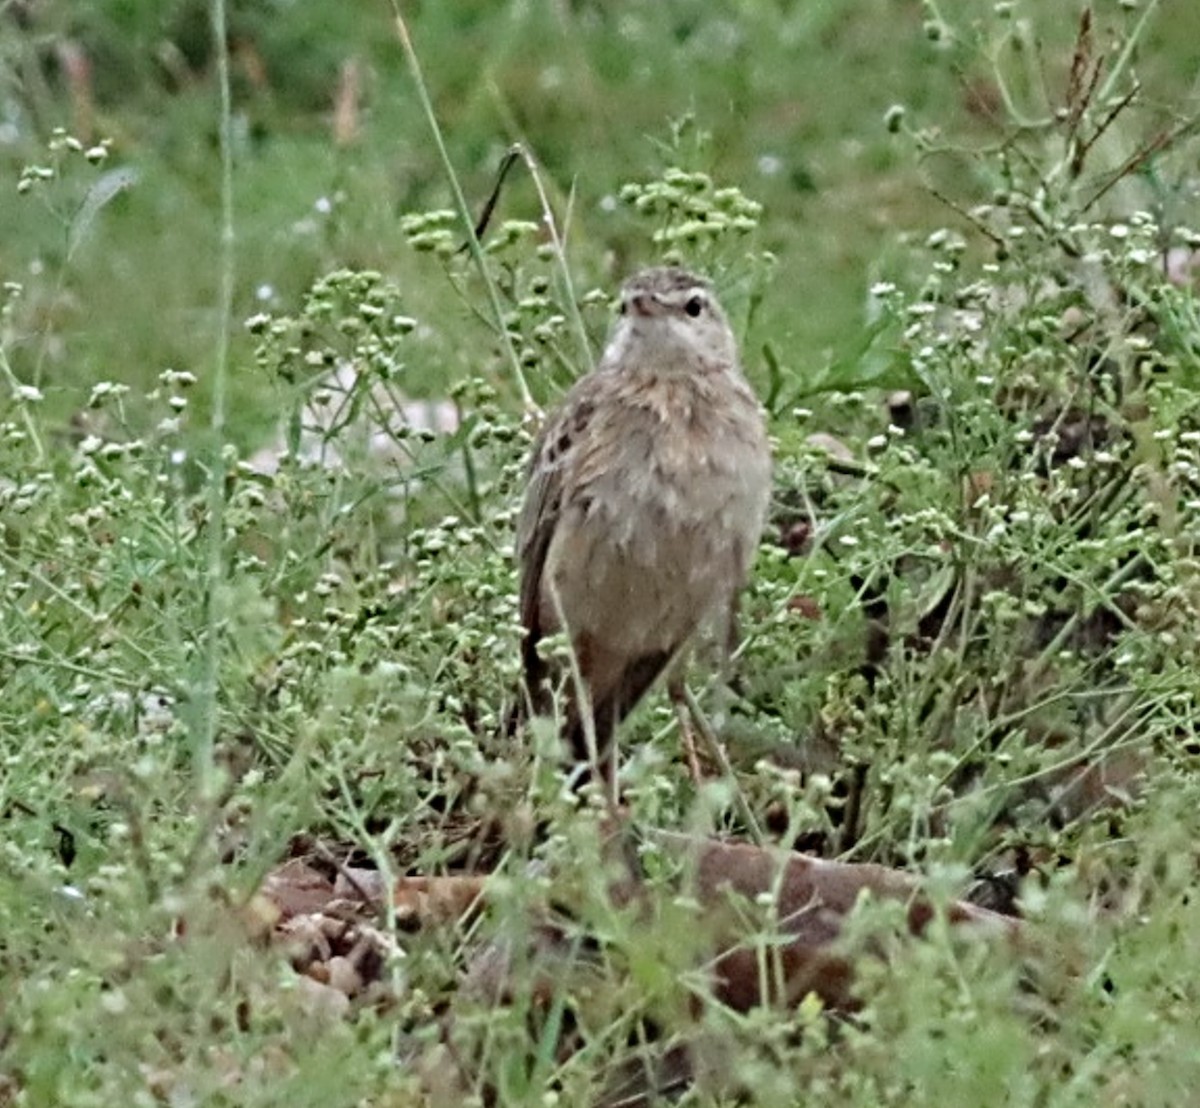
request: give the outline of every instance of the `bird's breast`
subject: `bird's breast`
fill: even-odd
[[[762,528],[770,482],[770,461],[760,412],[747,387],[718,401],[687,391],[641,397],[637,405],[613,413],[611,426],[592,424],[589,447],[577,461],[573,493],[556,534],[551,575],[566,607],[567,623],[603,640],[628,639],[629,648],[671,648],[687,637],[714,607],[725,603],[742,582]]]

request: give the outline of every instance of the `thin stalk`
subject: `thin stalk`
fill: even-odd
[[[32,656],[24,652],[0,648],[0,659],[11,664],[13,673],[20,666],[26,665],[52,668],[67,673],[75,674],[92,680],[120,686],[133,690],[142,689],[143,679],[127,676],[116,670],[103,670],[79,664],[57,655],[40,655]]]
[[[27,402],[19,399],[17,406],[27,434],[35,449],[37,461],[42,464],[47,455],[36,422],[33,418]],[[20,383],[11,367],[5,349],[0,344],[0,374],[16,399],[19,395]]]
[[[1105,80],[1095,98],[1095,102],[1103,106],[1107,103],[1129,66],[1135,51],[1150,21],[1159,6],[1159,0],[1150,0],[1143,10],[1133,30],[1125,36],[1121,51],[1116,60],[1111,67]]]
[[[459,182],[441,132],[416,51],[397,0],[389,0],[396,30],[415,84],[419,100],[450,186],[459,216],[466,233],[470,252],[483,280],[505,352],[526,408],[532,410],[537,407],[534,401],[510,335],[503,323],[504,314],[498,291],[488,269],[482,248],[474,229],[474,221]]]
[[[538,164],[531,151],[522,143],[515,143],[512,149],[523,161],[534,183],[542,211],[543,223],[550,237],[559,270],[564,292],[571,316],[585,370],[593,369],[594,361],[589,338],[578,305],[566,257],[565,232],[561,237],[540,175]],[[573,206],[574,191],[572,187],[571,201],[568,205],[568,216]]]
[[[757,845],[762,845],[767,841],[761,826],[737,779],[736,774],[723,745],[713,729],[693,691],[685,683],[684,694],[686,707],[716,761],[725,781],[731,788],[735,804],[746,824],[751,840]]]
[[[194,731],[194,767],[202,799],[207,801],[215,795],[216,783],[214,752],[218,718],[219,623],[218,594],[224,575],[223,550],[225,494],[223,461],[226,409],[226,387],[232,319],[235,260],[234,249],[232,122],[231,93],[225,0],[212,0],[211,15],[220,100],[219,139],[221,174],[221,208],[216,350],[213,371],[210,424],[210,453],[207,494],[208,542],[206,573],[204,635],[197,722]]]

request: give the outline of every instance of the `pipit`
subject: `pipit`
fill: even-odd
[[[562,683],[567,699],[565,737],[578,762],[607,759],[610,778],[615,774],[614,734],[618,724],[704,625],[712,625],[726,649],[733,632],[735,607],[763,527],[770,493],[771,461],[762,409],[741,371],[736,341],[709,282],[679,268],[651,268],[633,277],[623,286],[619,316],[597,369],[578,380],[543,427],[534,446],[516,541],[521,572],[520,609],[524,629],[523,660],[530,707],[540,713],[551,708],[553,672],[537,650],[541,639],[565,631],[573,661]],[[688,730],[684,731],[690,767],[698,772]]]

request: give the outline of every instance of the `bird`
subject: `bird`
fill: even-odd
[[[564,739],[585,781],[603,764],[615,789],[617,726],[705,626],[714,626],[727,650],[734,632],[736,605],[763,529],[770,501],[772,463],[764,410],[742,371],[736,339],[710,282],[678,266],[660,266],[639,272],[622,285],[617,318],[597,367],[578,379],[544,423],[533,444],[516,537],[526,712],[545,714],[553,708],[556,683],[566,701]],[[557,667],[538,651],[543,639],[564,633],[570,646],[571,665]],[[694,777],[699,771],[689,731],[683,737]]]

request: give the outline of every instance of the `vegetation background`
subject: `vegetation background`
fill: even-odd
[[[864,971],[872,1000],[853,1021],[831,1022],[815,1011],[713,1019],[742,1096],[791,1104],[799,1087],[830,1103],[1188,1104],[1200,1074],[1196,865],[1197,321],[1191,291],[1200,7],[1148,0],[1079,3],[788,2],[428,2],[403,7],[458,185],[479,212],[513,142],[537,160],[510,173],[475,267],[445,168],[387,6],[245,0],[228,8],[233,110],[223,121],[209,4],[199,0],[0,1],[0,414],[0,756],[0,922],[6,994],[0,1002],[0,1103],[418,1104],[423,1083],[410,1059],[421,1055],[452,1000],[461,945],[413,940],[386,964],[389,999],[330,1022],[297,997],[292,970],[250,942],[243,915],[263,874],[307,836],[350,844],[383,870],[500,869],[518,906],[544,891],[525,863],[583,857],[595,816],[563,798],[548,736],[496,737],[516,673],[510,529],[530,427],[521,388],[548,404],[600,346],[620,277],[669,253],[713,273],[734,314],[778,443],[777,505],[748,606],[738,701],[727,724],[734,773],[695,791],[680,768],[671,713],[655,702],[633,722],[625,794],[636,822],[758,835],[823,853],[914,868],[956,894],[975,881],[1030,916],[1041,945],[1025,961],[941,939]],[[525,1008],[457,1015],[475,1091],[512,1103],[588,1103],[672,985],[635,976],[566,1059],[527,1032]],[[234,317],[222,441],[209,428],[222,323],[221,126],[229,122],[233,153]],[[444,430],[386,427],[387,409],[426,398]],[[616,982],[643,936],[609,920],[604,944]],[[540,186],[566,240],[564,269],[546,237]]]

